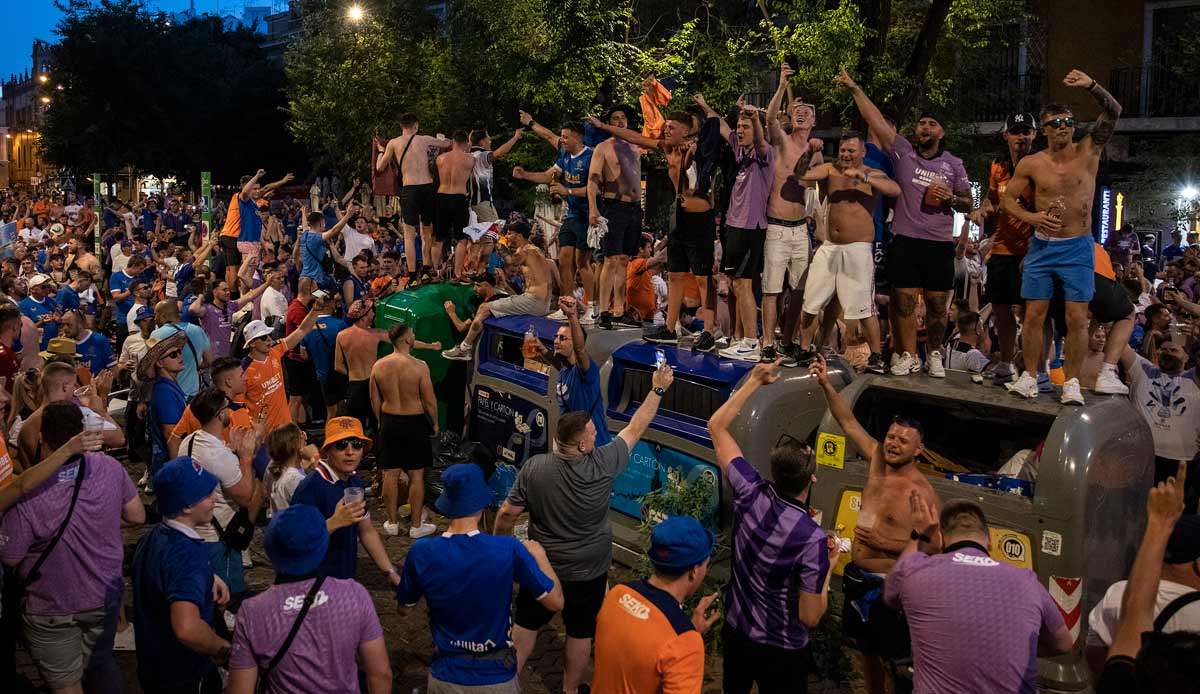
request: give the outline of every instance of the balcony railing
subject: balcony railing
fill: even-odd
[[[1163,66],[1141,66],[1137,67],[1120,67],[1112,70],[1109,89],[1123,107],[1123,117],[1173,117],[1200,116],[1200,82],[1194,75],[1184,76],[1180,70]]]
[[[1036,112],[1040,106],[1043,76],[1035,73],[1005,76],[987,75],[972,76],[960,75],[956,80],[951,107],[961,122],[977,122],[1002,121],[1009,115],[1017,111]]]

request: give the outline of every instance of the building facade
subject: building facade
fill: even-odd
[[[41,88],[51,80],[49,43],[35,39],[32,45],[30,70],[12,75],[0,85],[0,109],[2,113],[4,132],[3,155],[0,162],[0,187],[23,187],[40,185],[53,170],[39,157],[38,140],[44,105],[41,100]]]

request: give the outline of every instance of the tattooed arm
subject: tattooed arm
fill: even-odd
[[[1064,84],[1074,87],[1083,88],[1091,94],[1101,108],[1101,112],[1089,136],[1093,147],[1097,152],[1102,151],[1115,132],[1116,123],[1122,111],[1122,107],[1113,96],[1098,84],[1096,80],[1079,70],[1072,70],[1064,79]]]

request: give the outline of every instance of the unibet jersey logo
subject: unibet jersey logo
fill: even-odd
[[[649,607],[638,600],[632,594],[625,594],[620,597],[619,602],[620,606],[626,610],[629,614],[638,619],[643,620],[648,620],[650,613]]]
[[[285,612],[302,609],[305,597],[305,594],[290,596],[285,600],[283,609]],[[313,604],[314,607],[325,604],[329,599],[328,595],[323,590],[318,592]]]

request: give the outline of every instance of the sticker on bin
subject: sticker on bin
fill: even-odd
[[[1073,638],[1078,639],[1080,632],[1082,605],[1081,601],[1082,593],[1081,587],[1082,581],[1080,577],[1068,577],[1052,576],[1048,582],[1049,592]]]
[[[818,464],[838,469],[844,469],[845,448],[846,440],[845,436],[828,433],[821,433],[817,441],[816,460]]]
[[[1041,543],[1041,552],[1053,556],[1061,556],[1062,550],[1062,534],[1048,530],[1044,530],[1042,534]]]

